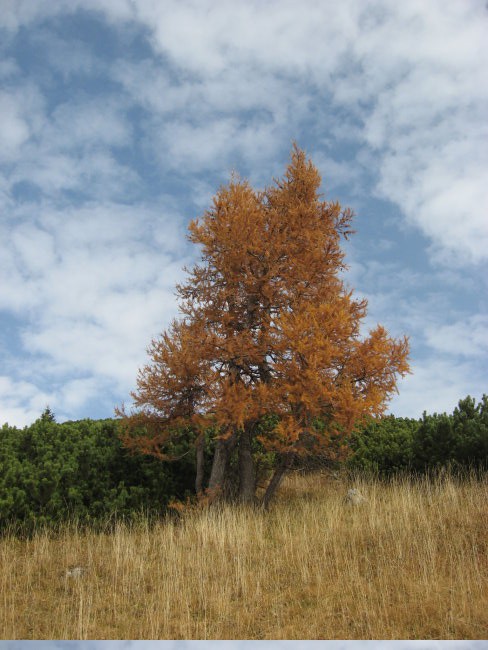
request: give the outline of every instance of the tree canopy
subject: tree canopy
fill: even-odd
[[[217,192],[210,207],[201,218],[189,223],[189,240],[201,247],[201,261],[188,271],[186,281],[177,287],[181,316],[148,348],[150,362],[138,372],[137,389],[132,395],[136,411],[129,415],[122,411],[125,445],[168,460],[168,445],[182,435],[193,439],[198,459],[196,491],[212,499],[221,494],[229,471],[238,474],[238,498],[244,502],[254,502],[256,493],[255,457],[257,450],[274,453],[275,467],[263,499],[267,505],[285,471],[298,456],[329,453],[332,441],[348,434],[362,418],[383,413],[388,400],[396,390],[397,378],[408,373],[408,339],[393,339],[380,324],[364,336],[360,330],[367,308],[367,300],[355,298],[342,278],[346,267],[341,242],[351,234],[352,211],[322,198],[320,173],[296,145],[284,176],[262,191],[254,190],[247,181],[235,177]],[[213,438],[213,456],[207,481],[203,465],[205,432]],[[261,426],[266,416],[273,416],[274,426]]]

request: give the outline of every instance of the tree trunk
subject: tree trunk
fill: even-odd
[[[239,483],[238,502],[245,504],[250,504],[254,503],[255,499],[256,479],[254,461],[251,446],[253,424],[248,424],[241,433],[239,443]]]
[[[197,495],[201,494],[203,490],[204,468],[205,435],[203,433],[199,435],[196,444],[196,467],[195,490]]]
[[[293,460],[293,455],[289,453],[282,454],[282,458],[277,466],[264,495],[262,503],[263,507],[267,510],[271,501],[275,494],[279,486],[284,475],[291,465]]]
[[[235,433],[233,433],[229,439],[218,439],[216,443],[211,473],[207,490],[207,494],[212,502],[222,496],[225,478],[230,454],[235,444]]]

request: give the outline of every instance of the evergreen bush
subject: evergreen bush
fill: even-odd
[[[194,461],[192,453],[185,455],[178,461],[163,463],[152,457],[132,454],[122,446],[118,433],[117,420],[84,420],[59,424],[45,412],[35,423],[22,429],[5,425],[0,429],[0,528],[4,529],[10,522],[27,530],[42,525],[50,525],[73,518],[81,523],[92,523],[112,517],[129,518],[143,510],[149,514],[162,514],[171,498],[184,498],[192,491],[194,476]]]

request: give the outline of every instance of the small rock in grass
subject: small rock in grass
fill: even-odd
[[[355,506],[360,505],[366,502],[366,499],[357,489],[353,488],[354,489],[349,489],[345,498],[346,503],[350,505],[354,505]]]
[[[78,579],[82,577],[86,574],[87,570],[87,568],[83,566],[76,566],[74,565],[66,569],[65,577],[70,578]]]

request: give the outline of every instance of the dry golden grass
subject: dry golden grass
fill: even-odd
[[[66,530],[56,537],[39,534],[29,541],[6,537],[0,540],[0,635],[9,639],[92,638],[252,639],[397,638],[485,638],[488,634],[488,483],[472,480],[459,483],[450,478],[431,484],[359,482],[355,484],[369,500],[359,507],[347,506],[342,502],[350,483],[331,481],[320,475],[304,477],[293,475],[286,480],[271,512],[226,508],[190,513],[177,523],[169,521],[151,527],[143,523],[131,528],[119,526],[113,534]],[[87,573],[78,578],[66,577],[66,568],[73,564],[86,565]]]

